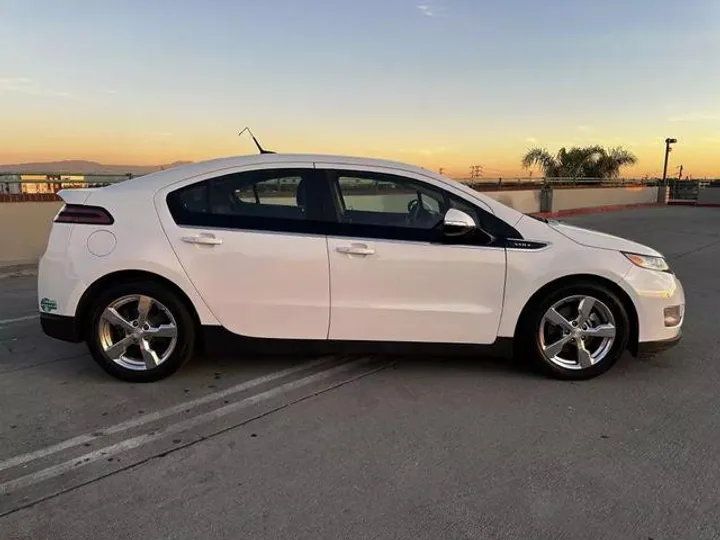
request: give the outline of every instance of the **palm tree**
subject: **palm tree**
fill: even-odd
[[[623,167],[634,165],[638,162],[637,156],[621,147],[612,148],[607,151],[603,149],[593,167],[589,172],[594,176],[600,178],[618,178]]]
[[[590,146],[588,147],[573,147],[568,150],[563,146],[554,156],[544,148],[533,148],[526,153],[522,160],[522,167],[529,168],[536,166],[543,170],[544,176],[550,178],[618,178],[621,168],[638,162],[634,154],[620,147],[607,150],[599,146]]]
[[[523,168],[529,169],[535,166],[541,168],[545,177],[560,177],[562,168],[561,157],[561,153],[566,152],[564,147],[558,153],[557,157],[552,155],[544,148],[539,148],[535,147],[528,151],[522,159],[522,164]]]

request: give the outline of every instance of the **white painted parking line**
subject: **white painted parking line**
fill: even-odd
[[[35,319],[39,317],[38,313],[37,314],[29,315],[21,317],[6,319],[0,319],[0,326],[2,326],[16,323]]]
[[[348,371],[352,367],[356,367],[372,362],[373,358],[362,358],[282,385],[253,396],[248,397],[239,401],[173,424],[161,430],[136,436],[33,473],[0,484],[0,494],[27,487],[97,461],[134,449],[159,439],[182,432],[231,414],[255,404],[301,387],[333,377],[344,371]]]
[[[224,390],[219,391],[154,412],[108,427],[95,430],[91,433],[83,434],[42,449],[13,457],[0,462],[0,471],[14,467],[93,441],[106,436],[115,434],[156,421],[187,410],[191,410],[203,405],[250,389],[254,387],[310,369],[332,361],[334,357],[325,357],[314,361],[296,366],[244,382]]]

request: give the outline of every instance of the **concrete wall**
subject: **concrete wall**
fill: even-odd
[[[699,190],[698,195],[697,202],[700,204],[720,204],[720,187],[706,187]]]
[[[657,202],[658,187],[639,187],[578,188],[554,189],[553,196],[552,212],[572,209],[600,207],[605,206],[628,205]]]
[[[53,219],[62,206],[62,202],[2,202],[0,206],[0,266],[31,263],[35,263],[44,253]]]
[[[540,212],[540,189],[536,190],[523,190],[501,191],[489,191],[483,193],[490,197],[507,206],[524,213],[535,213]]]

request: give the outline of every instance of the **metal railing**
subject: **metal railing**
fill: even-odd
[[[639,185],[656,186],[662,184],[662,178],[636,177],[606,178],[570,177],[491,177],[475,178],[459,177],[455,179],[467,184],[488,185],[539,185],[543,184],[564,185],[592,185],[615,186],[626,186]],[[669,177],[666,181],[668,185],[678,184],[699,184],[701,188],[720,183],[720,179],[705,178],[701,179],[687,179],[679,180]]]

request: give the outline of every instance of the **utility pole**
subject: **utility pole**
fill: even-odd
[[[439,167],[438,172],[438,174],[442,175],[444,173],[444,169],[443,167]]]
[[[473,165],[469,168],[471,169],[471,174],[470,178],[472,179],[476,179],[481,177],[483,172],[483,167],[480,165]]]
[[[682,180],[683,167],[682,163],[679,167],[679,169],[678,180]]]

